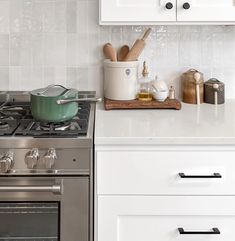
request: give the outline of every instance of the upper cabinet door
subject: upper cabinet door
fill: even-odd
[[[130,24],[148,24],[160,22],[176,22],[176,0],[100,0],[100,24],[123,24],[127,25]]]
[[[184,22],[221,22],[219,23],[226,22],[231,22],[235,21],[235,1],[233,0],[178,0],[177,3],[177,21]]]

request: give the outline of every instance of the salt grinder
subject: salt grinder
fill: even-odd
[[[225,101],[225,90],[224,83],[221,82],[217,79],[214,78],[210,79],[204,83],[205,94],[205,98],[204,98],[206,103],[218,105],[216,104],[223,104]]]
[[[169,93],[169,99],[175,99],[175,90],[173,86],[170,86]]]

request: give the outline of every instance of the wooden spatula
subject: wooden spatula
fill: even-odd
[[[117,57],[119,62],[120,61],[124,61],[126,57],[129,52],[129,46],[127,45],[123,45],[118,52]]]
[[[112,61],[117,61],[117,56],[116,51],[112,45],[113,44],[107,43],[106,43],[103,48],[103,51],[104,55],[106,58],[111,60]]]
[[[140,55],[142,52],[146,44],[145,41],[148,37],[150,33],[153,30],[150,28],[148,28],[144,34],[144,35],[141,39],[137,39],[134,44],[132,48],[130,50],[125,59],[125,61],[133,61],[137,60]]]

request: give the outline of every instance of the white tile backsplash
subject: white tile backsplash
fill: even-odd
[[[9,66],[9,35],[7,34],[0,34],[0,66]]]
[[[84,90],[95,90],[101,95],[103,86],[102,62],[103,60],[102,47],[104,43],[111,42],[117,50],[123,44],[132,45],[136,39],[140,37],[146,28],[142,26],[98,26],[98,0],[0,0],[0,76],[1,90],[29,90],[45,86],[49,84],[56,83]],[[182,72],[190,68],[196,68],[204,73],[205,79],[215,77],[226,83],[226,97],[235,99],[235,26],[154,26],[146,47],[140,58],[140,61],[146,60],[149,66],[150,75],[153,79],[155,75],[171,84],[175,85],[177,93],[181,92],[179,79]]]
[[[0,33],[10,32],[9,31],[9,10],[10,4],[8,0],[4,0],[0,1]]]

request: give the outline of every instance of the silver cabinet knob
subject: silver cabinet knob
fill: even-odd
[[[2,173],[6,173],[10,171],[13,167],[14,163],[13,152],[9,151],[0,158],[0,172]]]
[[[37,164],[39,157],[39,152],[37,148],[33,148],[33,149],[26,153],[25,158],[25,162],[28,168],[31,169],[35,168]]]
[[[49,149],[46,154],[45,154],[43,158],[43,162],[44,164],[46,169],[48,169],[52,168],[55,164],[57,157],[56,152],[54,148],[49,148]]]

